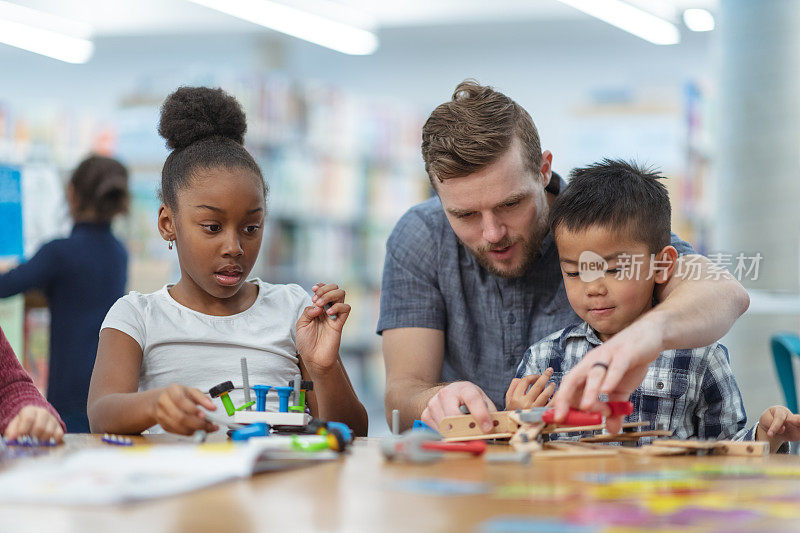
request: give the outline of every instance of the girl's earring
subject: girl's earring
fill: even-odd
[[[169,250],[172,250],[173,248],[173,240],[169,240],[168,242],[168,246]]]

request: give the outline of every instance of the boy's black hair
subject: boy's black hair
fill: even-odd
[[[559,227],[572,231],[579,231],[595,225],[607,227],[648,245],[650,253],[656,253],[671,243],[671,208],[667,188],[659,181],[664,177],[652,169],[643,167],[636,163],[619,160],[605,159],[601,162],[573,170],[567,187],[557,198],[550,212],[550,227],[553,232]]]
[[[87,213],[93,213],[97,222],[109,222],[118,214],[127,213],[129,201],[128,184],[128,171],[125,166],[115,159],[98,155],[92,155],[81,162],[72,174],[69,182],[74,193],[76,215]]]
[[[266,199],[267,189],[260,168],[248,151],[243,147],[244,135],[247,127],[245,114],[236,99],[219,88],[197,87],[181,87],[167,97],[161,108],[161,116],[158,130],[160,135],[165,138],[167,147],[173,149],[163,165],[161,189],[159,195],[162,201],[174,211],[177,207],[177,191],[188,185],[197,170],[219,167],[250,169],[261,181]]]

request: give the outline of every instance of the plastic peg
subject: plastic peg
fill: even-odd
[[[256,396],[256,411],[260,411],[262,412],[266,410],[266,398],[267,394],[272,387],[268,385],[253,385],[252,388]]]
[[[289,412],[289,399],[293,391],[293,387],[287,386],[283,387],[281,386],[273,387],[279,395],[279,412]]]

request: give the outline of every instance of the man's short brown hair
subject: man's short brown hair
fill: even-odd
[[[539,135],[531,117],[520,105],[505,95],[488,86],[482,86],[477,81],[469,79],[462,82],[456,87],[451,100],[438,106],[429,117],[422,129],[422,154],[427,172],[431,182],[470,175],[493,163],[508,150],[515,138],[520,140],[523,158],[531,171],[538,173],[541,165],[542,157]]]

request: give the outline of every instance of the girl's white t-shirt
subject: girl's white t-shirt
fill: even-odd
[[[229,394],[236,408],[245,403],[240,359],[246,356],[250,385],[286,386],[299,372],[295,340],[297,322],[305,307],[311,305],[310,297],[300,286],[271,284],[255,279],[248,281],[257,284],[259,290],[255,303],[245,311],[231,316],[216,316],[204,314],[181,305],[168,293],[168,284],[158,291],[148,294],[131,292],[118,300],[110,309],[101,327],[116,329],[130,336],[140,345],[143,355],[139,379],[139,392],[177,383],[207,392],[214,385],[230,380],[237,388]],[[267,395],[267,410],[278,411],[278,397],[273,391]],[[225,414],[221,401],[217,398],[218,413]],[[151,431],[161,431],[160,426],[154,426]],[[251,400],[256,398],[251,390]]]

